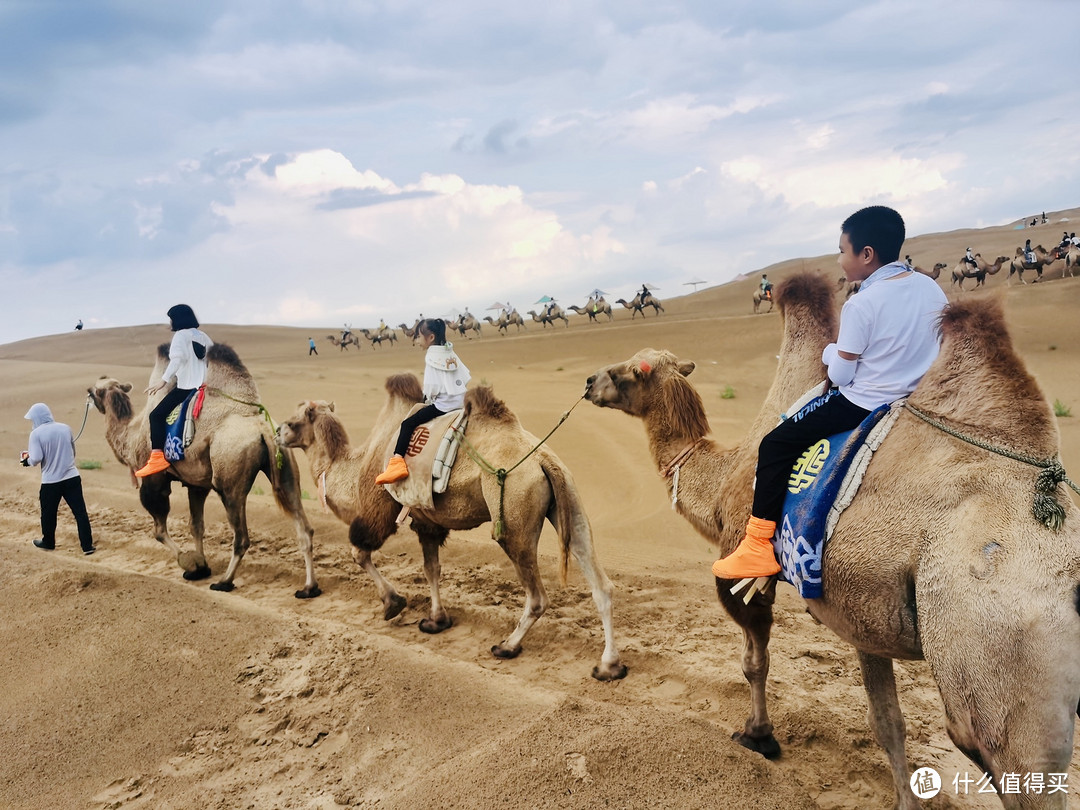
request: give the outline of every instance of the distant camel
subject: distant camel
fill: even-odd
[[[595,299],[590,297],[584,307],[580,307],[570,304],[569,309],[580,315],[583,314],[587,315],[590,321],[599,322],[598,315],[605,314],[610,322],[614,318],[610,304],[602,297]]]
[[[611,585],[597,557],[587,515],[571,474],[554,452],[523,429],[515,415],[483,385],[465,393],[469,454],[462,448],[453,466],[447,491],[434,497],[434,508],[411,508],[411,526],[420,540],[431,597],[429,615],[418,623],[422,633],[439,633],[452,626],[452,618],[442,606],[439,589],[440,569],[439,551],[452,528],[459,531],[492,522],[494,539],[509,557],[526,592],[523,613],[511,635],[490,649],[495,658],[510,659],[520,654],[525,635],[546,610],[547,598],[539,572],[537,546],[545,519],[553,525],[559,538],[560,574],[565,582],[568,553],[573,555],[590,586],[603,625],[604,649],[600,663],[591,674],[599,680],[615,680],[627,675],[613,637]],[[392,619],[406,607],[406,601],[376,568],[370,556],[396,531],[400,506],[375,479],[383,464],[384,449],[397,434],[401,421],[423,397],[419,381],[412,373],[389,377],[386,382],[388,397],[366,442],[354,449],[332,403],[303,402],[294,416],[280,426],[282,444],[306,450],[314,478],[323,482],[324,504],[348,526],[353,558],[373,579],[383,605],[383,619]],[[506,475],[501,484],[471,458],[472,451]]]
[[[837,522],[823,554],[823,596],[804,602],[810,614],[856,648],[869,705],[868,722],[892,769],[896,807],[910,810],[923,806],[910,789],[903,716],[897,697],[893,659],[927,659],[942,700],[949,738],[996,785],[1011,773],[1064,773],[1069,769],[1080,691],[1080,513],[1058,477],[1038,468],[1060,459],[1060,435],[1049,403],[1015,351],[998,301],[984,299],[954,303],[943,312],[941,353],[907,402],[967,438],[963,441],[905,410],[870,462],[860,489]],[[586,397],[596,405],[622,411],[643,420],[654,467],[659,468],[677,511],[724,555],[736,547],[749,514],[758,444],[800,394],[822,383],[822,348],[836,337],[837,319],[826,280],[806,273],[787,279],[776,291],[784,326],[775,380],[746,437],[729,450],[712,441],[703,399],[686,378],[696,366],[663,350],[644,349],[626,361],[601,368],[586,382]],[[785,685],[767,686],[775,589],[759,593],[747,604],[730,593],[731,581],[715,580],[721,604],[743,631],[742,669],[750,687],[751,715],[734,740],[772,759],[781,753],[766,706],[770,693],[783,697]],[[1030,794],[1020,801],[1000,795],[1006,808],[1065,808],[1068,797]],[[1041,517],[1033,514],[1033,502],[1045,508]]]
[[[372,334],[372,330],[364,329],[359,330],[371,343],[373,348],[377,347],[386,342],[392,344],[396,343],[397,339],[396,332],[391,329],[387,328]]]
[[[192,443],[185,450],[185,459],[173,462],[167,470],[145,477],[139,483],[139,500],[153,518],[155,538],[168,548],[184,571],[184,579],[202,579],[212,574],[203,550],[205,500],[212,489],[222,500],[233,533],[232,556],[225,574],[210,589],[231,592],[236,572],[250,544],[245,503],[259,471],[269,479],[277,504],[293,519],[305,565],[306,579],[303,589],[294,592],[297,598],[312,598],[321,593],[314,576],[312,541],[313,531],[303,508],[298,468],[291,452],[281,450],[262,406],[255,381],[232,349],[224,344],[215,344],[209,349],[205,399]],[[143,409],[136,414],[129,395],[133,385],[102,376],[88,391],[91,402],[105,417],[105,436],[117,459],[133,471],[143,466],[150,454],[149,413],[162,396],[149,397]],[[167,525],[171,485],[178,480],[187,490],[191,531],[194,541],[194,552],[182,552],[169,535]],[[167,363],[169,344],[161,345],[150,381],[159,381]]]
[[[563,320],[566,326],[569,327],[569,320],[561,306],[554,304],[549,308],[546,307],[542,315],[538,315],[535,311],[531,310],[527,312],[533,320],[542,324],[545,328],[549,324],[554,325],[554,321],[559,319]]]
[[[515,309],[508,314],[504,311],[500,313],[497,319],[485,315],[484,320],[496,327],[500,334],[506,334],[509,325],[515,324],[519,333],[524,326],[524,320]]]
[[[339,339],[336,335],[331,334],[326,337],[333,345],[338,346],[341,351],[347,349],[349,345],[355,345],[358,349],[362,347],[358,336],[354,334],[350,334],[343,340]]]
[[[398,327],[406,338],[410,339],[410,340],[414,346],[419,334],[419,329],[420,319],[416,319],[413,326],[409,327],[403,323],[398,325]]]
[[[451,327],[456,330],[463,336],[469,337],[471,340],[471,335],[466,335],[470,331],[474,331],[478,337],[482,337],[481,326],[480,322],[470,313],[466,312],[465,314],[459,316],[457,320]]]
[[[845,274],[840,274],[837,284],[837,291],[846,289],[845,296],[845,300],[857,293],[861,287],[861,281],[848,282],[847,278]]]
[[[935,280],[939,278],[941,271],[947,268],[947,264],[938,262],[934,265],[932,271],[928,271],[921,267],[915,266],[912,269],[929,277]]]
[[[619,299],[615,302],[621,304],[626,308],[632,310],[632,320],[640,312],[645,318],[644,308],[652,306],[657,316],[664,310],[660,300],[650,293],[643,300],[640,292],[629,302],[623,299]]]
[[[1072,244],[1065,255],[1065,268],[1063,272],[1063,279],[1067,274],[1070,278],[1074,276],[1074,269],[1080,261],[1080,247]]]
[[[967,278],[976,278],[975,289],[984,285],[987,275],[995,275],[1001,268],[1004,263],[1009,261],[1008,257],[999,256],[992,265],[988,264],[981,258],[981,254],[974,254],[977,269],[972,270],[970,263],[962,259],[958,263],[952,270],[952,283],[957,285],[963,290],[963,280]]]
[[[1056,247],[1048,252],[1041,244],[1031,249],[1036,257],[1036,262],[1025,262],[1024,250],[1021,246],[1017,248],[1015,257],[1010,262],[1008,282],[1011,283],[1013,275],[1017,275],[1022,284],[1026,284],[1023,278],[1023,271],[1032,269],[1036,271],[1036,277],[1035,282],[1041,281],[1044,268],[1048,265],[1062,258],[1060,247]]]
[[[754,314],[759,314],[759,309],[763,301],[767,301],[769,305],[767,312],[771,312],[773,308],[773,298],[771,295],[767,297],[763,294],[760,288],[759,288],[754,291],[752,298],[753,302],[753,310]]]

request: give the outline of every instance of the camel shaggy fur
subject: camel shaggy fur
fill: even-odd
[[[245,503],[258,472],[266,474],[279,505],[293,520],[305,565],[305,586],[294,594],[299,598],[312,598],[321,592],[314,577],[312,531],[302,504],[298,471],[292,453],[278,449],[272,427],[258,407],[247,403],[259,403],[259,393],[252,377],[232,349],[224,344],[214,344],[208,353],[207,392],[192,444],[186,450],[184,460],[173,463],[169,470],[140,479],[139,493],[142,504],[153,518],[155,538],[175,554],[186,579],[202,579],[211,574],[203,549],[205,499],[211,490],[217,492],[225,507],[234,536],[231,560],[224,576],[210,588],[231,592],[238,567],[250,544]],[[149,413],[166,392],[150,397],[137,415],[130,399],[131,384],[103,376],[87,391],[94,405],[105,417],[106,438],[118,460],[133,472],[144,465],[150,454]],[[182,552],[166,531],[172,481],[178,480],[187,488],[194,552]],[[161,345],[150,381],[159,381],[168,359],[168,344]]]
[[[467,391],[465,405],[469,418],[467,438],[478,454],[495,468],[509,469],[525,458],[506,478],[503,493],[495,476],[483,471],[463,449],[458,452],[446,493],[434,495],[434,509],[411,509],[411,525],[420,539],[431,596],[430,615],[419,623],[422,632],[439,633],[453,624],[442,605],[439,592],[440,567],[439,552],[451,529],[469,529],[505,516],[502,536],[493,536],[513,563],[526,593],[524,611],[513,633],[490,651],[498,658],[515,658],[521,651],[523,637],[546,610],[547,596],[538,570],[537,545],[545,518],[555,527],[560,539],[560,574],[565,582],[567,554],[573,554],[589,584],[601,618],[605,643],[600,665],[593,669],[593,678],[611,680],[626,676],[613,636],[611,585],[595,553],[589,522],[570,472],[545,444],[529,455],[538,440],[523,429],[509,409],[484,386]],[[366,443],[354,450],[331,402],[302,402],[297,412],[279,428],[284,446],[304,448],[328,509],[348,525],[354,560],[371,576],[382,600],[384,620],[398,615],[407,603],[373,565],[372,555],[396,529],[400,506],[374,479],[383,466],[386,446],[392,442],[410,408],[423,399],[419,382],[413,374],[391,376],[386,383],[388,398]]]
[[[891,658],[928,660],[946,711],[948,733],[959,749],[999,783],[1005,773],[1067,772],[1072,752],[1075,716],[1080,700],[1080,514],[1060,484],[1052,489],[1065,514],[1062,528],[1053,531],[1035,519],[1032,506],[1039,469],[966,443],[904,412],[871,462],[855,501],[842,515],[824,552],[824,598],[806,601],[810,613],[857,649],[869,702],[869,722],[891,765],[899,808],[920,806],[909,787],[904,723],[898,702]],[[819,278],[799,274],[777,287],[784,332],[775,380],[746,438],[732,450],[722,450],[707,437],[710,428],[701,398],[686,378],[695,366],[664,351],[645,349],[625,362],[602,368],[588,380],[587,397],[598,406],[621,410],[644,420],[654,464],[662,468],[687,447],[696,447],[680,468],[678,511],[725,556],[736,547],[749,515],[758,443],[795,399],[823,379],[822,347],[835,338],[837,321],[828,286]],[[943,316],[941,352],[908,403],[981,441],[1041,460],[1058,457],[1059,438],[1052,410],[1013,348],[997,301],[979,300],[952,305]],[[716,580],[720,602],[745,633],[742,667],[751,689],[751,715],[735,740],[770,757],[780,753],[765,704],[774,593],[770,588],[745,604],[730,593],[731,582]],[[1065,794],[1000,795],[1006,807],[1066,807]]]

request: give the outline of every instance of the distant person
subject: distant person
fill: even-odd
[[[144,392],[152,396],[167,387],[175,380],[175,385],[152,410],[149,414],[151,446],[150,458],[144,466],[134,473],[141,478],[166,470],[170,465],[164,455],[167,427],[166,419],[175,407],[183,402],[195,390],[205,383],[207,368],[207,354],[213,342],[199,327],[199,323],[190,305],[178,304],[169,309],[170,327],[174,334],[169,350],[169,362],[159,382],[148,387]]]
[[[966,247],[965,255],[963,261],[971,265],[974,269],[978,269],[977,263],[970,247]]]
[[[1042,224],[1047,224],[1048,220],[1044,210],[1041,216],[1041,220]]]
[[[1063,248],[1067,248],[1071,244],[1070,237],[1069,233],[1067,231],[1063,233],[1063,237],[1060,243],[1059,247]]]
[[[914,265],[912,260],[909,254],[905,255],[904,263],[910,268],[914,269]]]
[[[346,324],[343,326],[341,340],[342,343],[346,342],[352,333],[350,325]]]
[[[640,296],[641,303],[644,303],[646,299],[650,294],[650,290],[647,284],[643,284],[642,288],[639,294]]]
[[[782,422],[763,438],[759,447],[752,509],[745,533],[736,550],[713,564],[712,571],[717,578],[734,579],[775,575],[781,570],[771,543],[783,511],[784,498],[793,464],[805,450],[821,439],[857,427],[874,409],[910,395],[939,353],[939,318],[948,300],[936,282],[897,260],[906,234],[900,213],[883,206],[872,206],[853,213],[842,225],[839,262],[848,282],[861,281],[861,292],[844,303],[836,342],[826,345],[821,362],[827,366],[830,389]]]
[[[422,390],[427,404],[415,413],[402,420],[394,452],[385,470],[375,478],[375,484],[388,484],[407,478],[409,474],[405,458],[412,435],[418,426],[463,406],[467,384],[471,377],[469,370],[454,352],[453,344],[446,340],[446,323],[440,319],[428,319],[421,322],[418,326],[422,347],[426,350],[423,386]]]
[[[1035,264],[1036,258],[1031,245],[1031,240],[1027,238],[1023,249],[1024,261],[1029,264]]]
[[[772,299],[772,292],[773,286],[772,282],[767,279],[767,274],[762,274],[760,285],[761,292],[763,299],[771,301]]]
[[[24,417],[34,425],[29,438],[28,449],[21,454],[21,462],[25,467],[41,465],[40,509],[41,539],[32,542],[36,548],[52,551],[55,547],[55,533],[60,501],[65,500],[75,519],[82,551],[86,556],[95,553],[91,527],[84,499],[81,477],[75,464],[75,446],[73,434],[69,426],[55,421],[49,408],[43,403],[34,403]]]
[[[75,331],[79,331],[83,330],[83,326],[84,326],[83,322],[80,318],[74,328]]]
[[[308,340],[309,344],[309,357],[313,354],[318,355],[316,344],[313,338],[309,336]]]
[[[1080,237],[1077,237],[1076,232],[1072,232],[1070,236],[1070,243],[1072,246],[1076,246],[1080,247]]]

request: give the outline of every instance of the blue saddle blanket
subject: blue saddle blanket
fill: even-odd
[[[873,410],[857,428],[821,440],[807,450],[796,462],[789,477],[782,518],[773,540],[774,548],[782,568],[779,576],[796,587],[803,598],[820,598],[822,594],[822,558],[828,515],[853,460],[872,429],[891,408],[885,405]]]
[[[166,419],[167,430],[164,451],[165,458],[171,463],[184,460],[185,454],[185,449],[192,439],[185,437],[185,423],[189,421],[187,417],[189,409],[198,390],[196,389],[170,412]]]

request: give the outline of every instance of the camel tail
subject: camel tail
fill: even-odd
[[[544,453],[540,459],[541,467],[551,486],[555,501],[555,522],[560,541],[559,578],[564,587],[567,583],[569,551],[575,531],[582,531],[582,523],[585,531],[589,530],[588,522],[576,488],[566,469],[559,460],[549,453]]]

